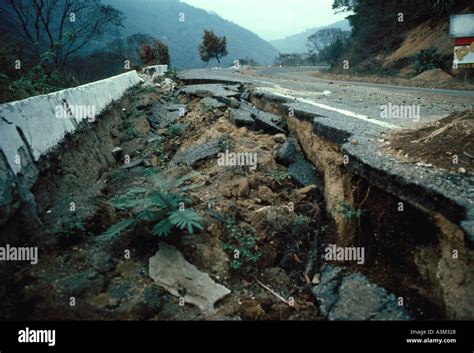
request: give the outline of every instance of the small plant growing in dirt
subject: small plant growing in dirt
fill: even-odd
[[[168,155],[166,153],[161,146],[155,151],[157,152],[160,164],[161,169],[162,168],[165,166],[169,159]]]
[[[152,233],[161,237],[169,235],[174,227],[175,227],[181,230],[187,230],[188,234],[193,234],[195,229],[203,230],[202,218],[193,210],[184,208],[184,203],[181,196],[178,194],[164,193],[153,193],[149,198],[151,205],[142,212],[151,212],[152,220],[161,219],[152,229]],[[146,218],[150,213],[146,215],[142,213]]]
[[[442,17],[444,15],[448,13],[455,4],[455,0],[433,0],[431,5],[433,14],[438,17]]]
[[[336,212],[342,213],[344,220],[348,221],[352,219],[358,219],[367,211],[365,210],[352,208],[351,205],[346,202],[341,202],[336,208]]]
[[[278,169],[272,169],[266,174],[274,179],[280,184],[285,180],[287,180],[291,179],[291,177],[287,171],[283,171]]]
[[[167,127],[166,133],[167,137],[172,138],[176,137],[181,135],[183,131],[182,127],[178,124],[177,123],[173,123]]]
[[[235,148],[235,144],[231,137],[227,136],[224,137],[219,143],[220,146],[222,150],[227,151],[231,151]]]
[[[185,200],[180,194],[164,192],[153,192],[148,194],[146,189],[132,191],[138,194],[146,195],[135,200],[130,192],[121,197],[113,198],[112,203],[116,209],[132,212],[141,206],[142,210],[135,214],[134,217],[123,221],[111,227],[107,232],[108,235],[119,233],[127,228],[140,221],[155,224],[152,229],[152,234],[162,237],[169,236],[174,227],[180,230],[186,230],[189,234],[193,234],[196,229],[203,230],[202,218],[193,210],[189,208],[185,208]]]
[[[220,221],[224,227],[228,235],[228,240],[223,246],[223,250],[228,253],[231,260],[229,266],[231,270],[236,271],[242,270],[243,271],[248,271],[253,263],[254,265],[259,259],[261,255],[257,248],[257,244],[253,228],[249,226],[245,227],[238,227],[233,217],[229,216],[223,216],[214,212],[214,217]]]
[[[51,229],[51,234],[61,234],[61,237],[59,237],[60,242],[66,244],[72,244],[78,242],[82,237],[92,235],[86,228],[83,222],[75,217],[73,217],[63,221],[61,224],[54,225]]]
[[[139,222],[146,222],[154,225],[151,231],[153,234],[162,237],[169,236],[173,229],[185,230],[190,234],[194,234],[195,230],[203,230],[202,218],[192,209],[186,207],[187,199],[179,193],[169,191],[179,187],[185,182],[197,174],[191,173],[178,179],[165,178],[158,174],[151,177],[150,179],[155,186],[151,188],[138,187],[128,190],[124,195],[114,197],[111,201],[116,209],[130,212],[133,216],[118,223],[109,228],[103,235],[114,236],[118,234]],[[189,190],[192,186],[182,188],[182,190]]]

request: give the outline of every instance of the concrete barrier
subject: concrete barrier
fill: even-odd
[[[153,66],[149,66],[142,69],[142,73],[152,76],[154,74],[158,76],[161,76],[165,74],[168,70],[168,65],[151,65]]]
[[[73,133],[80,122],[86,119],[92,121],[103,112],[110,103],[121,98],[126,90],[141,82],[135,70],[126,73],[77,87],[63,90],[49,94],[32,97],[24,100],[12,102],[0,105],[0,149],[3,153],[12,171],[15,175],[21,171],[27,161],[22,160],[21,148],[29,152],[35,163],[41,156],[47,153],[61,141],[67,133]]]
[[[89,124],[102,114],[111,103],[121,98],[128,89],[142,82],[135,70],[126,73],[77,87],[63,90],[49,94],[32,97],[24,100],[12,102],[0,105],[0,226],[4,225],[12,214],[18,209],[20,203],[29,203],[35,208],[32,196],[29,190],[38,178],[39,170],[36,162],[55,148],[64,138],[69,133],[74,133],[80,124]]]

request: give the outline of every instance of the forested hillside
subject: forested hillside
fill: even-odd
[[[271,64],[279,53],[276,49],[252,32],[209,12],[176,0],[142,0],[138,1],[122,0],[97,1],[93,0],[50,0],[46,1],[24,0],[0,0],[0,62],[2,69],[0,76],[0,101],[17,100],[102,79],[150,64],[171,64],[175,69],[219,66],[228,68],[235,60],[243,59],[254,64]],[[213,59],[205,64],[199,56],[198,47],[202,40],[204,29],[212,31],[218,36],[226,38],[226,55],[220,64]],[[171,60],[153,60],[141,51],[143,45],[166,51],[165,57]]]
[[[413,76],[427,70],[439,68],[447,71],[451,70],[453,41],[449,38],[449,16],[467,11],[467,7],[473,3],[469,0],[430,0],[410,1],[334,0],[333,7],[335,11],[345,11],[349,13],[348,19],[352,27],[352,34],[347,40],[345,53],[340,59],[339,68],[342,68],[342,59],[348,60],[350,68],[362,73],[369,73],[395,75],[400,72]]]
[[[250,57],[262,64],[271,64],[278,53],[275,48],[252,32],[222,18],[217,15],[175,0],[163,0],[157,1],[145,0],[138,3],[125,0],[108,0],[110,4],[127,14],[124,24],[124,34],[129,35],[135,33],[146,33],[167,43],[169,47],[172,64],[179,68],[195,68],[204,66],[198,55],[197,48],[202,38],[204,28],[212,30],[218,35],[227,37],[229,55],[223,59],[223,65],[231,65],[235,59]]]

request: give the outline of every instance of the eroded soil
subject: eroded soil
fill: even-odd
[[[119,143],[124,155],[130,156],[130,163],[124,165],[121,160],[113,167],[102,171],[96,183],[83,185],[70,194],[60,193],[43,215],[45,229],[38,239],[42,260],[34,267],[26,267],[16,273],[17,284],[24,289],[22,301],[24,319],[279,319],[322,319],[305,279],[314,275],[315,270],[307,271],[307,264],[315,238],[321,232],[329,232],[331,228],[325,220],[320,192],[315,186],[303,187],[289,177],[286,167],[275,162],[274,151],[286,138],[234,126],[224,111],[203,106],[200,98],[188,99],[185,95],[170,98],[174,104],[186,104],[186,114],[165,128],[153,129],[153,106],[163,96],[151,89],[141,89],[135,93],[131,105],[124,107]],[[193,305],[181,306],[178,299],[154,284],[148,275],[148,259],[156,253],[160,240],[176,246],[192,264],[232,291],[218,304],[216,314],[205,316]],[[203,231],[192,234],[175,228],[167,238],[152,235],[153,224],[141,220],[119,232],[110,232],[110,227],[124,220],[136,217],[145,206],[139,202],[128,208],[117,207],[117,200],[131,201],[136,188],[145,188],[147,192],[164,191],[181,195],[187,199],[186,205],[202,217]],[[258,153],[258,168],[252,171],[248,166],[219,166],[216,156],[201,159],[192,165],[175,165],[169,162],[178,150],[185,150],[215,139],[221,139],[223,151]],[[291,299],[296,305],[289,305],[260,285],[265,285],[287,300]],[[243,255],[234,259],[235,248]],[[77,168],[88,168],[86,163]],[[71,212],[71,201],[76,208]],[[184,183],[174,183],[181,178]]]
[[[395,133],[389,138],[390,142],[388,149],[402,158],[414,163],[418,163],[424,166],[432,166],[444,169],[451,172],[458,173],[474,173],[474,143],[472,139],[472,134],[474,130],[474,110],[471,109],[460,113],[455,113],[445,118],[435,122],[429,123],[416,130],[407,130]]]

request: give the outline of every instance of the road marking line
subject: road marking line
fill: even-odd
[[[295,97],[297,101],[308,104],[316,106],[320,108],[328,110],[337,112],[344,115],[362,120],[390,129],[401,129],[401,127],[397,125],[374,119],[364,115],[352,112],[347,110],[336,108],[323,104],[312,101],[308,99],[300,98]]]
[[[265,89],[265,87],[260,87],[264,90],[268,91],[273,94],[279,96],[293,99],[299,102],[304,103],[315,106],[319,108],[327,110],[336,112],[347,116],[355,118],[377,125],[390,129],[401,129],[401,127],[397,125],[375,119],[368,116],[352,112],[351,111],[337,108],[324,104],[315,102],[311,100],[304,98],[296,97],[286,94],[284,94]]]

